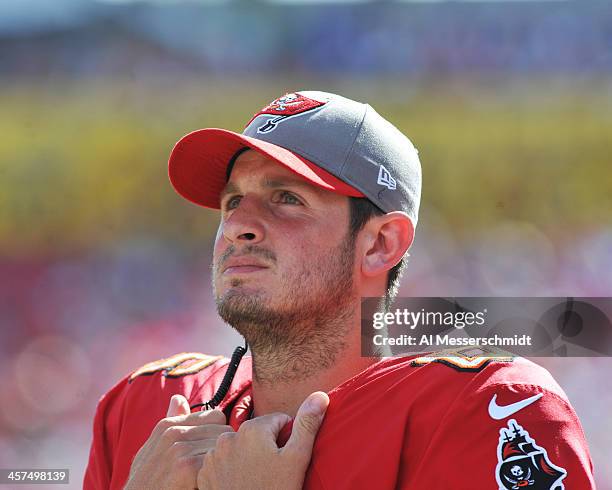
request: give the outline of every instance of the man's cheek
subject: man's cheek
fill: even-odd
[[[221,227],[219,227],[216,234],[214,243],[213,252],[212,263],[213,267],[213,271],[217,271],[219,267],[219,263],[223,255],[227,249],[227,245],[224,241]]]
[[[213,253],[213,261],[217,261],[219,256],[221,255],[223,243],[223,236],[220,227],[217,231],[214,242]]]

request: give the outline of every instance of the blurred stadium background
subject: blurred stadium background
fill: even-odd
[[[165,1],[23,0],[0,3],[0,329],[0,466],[71,468],[71,488],[79,488],[88,454],[93,413],[98,398],[121,377],[148,361],[183,351],[230,354],[238,338],[217,319],[211,295],[208,260],[218,216],[179,199],[167,182],[166,163],[170,148],[182,134],[200,127],[215,126],[239,130],[260,107],[283,93],[306,88],[330,91],[367,101],[409,135],[419,149],[425,171],[420,227],[401,291],[405,295],[462,296],[612,296],[612,9],[609,1],[433,2]],[[581,418],[591,447],[599,489],[612,489],[610,358],[540,359],[564,387]]]

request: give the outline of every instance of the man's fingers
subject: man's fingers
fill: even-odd
[[[190,426],[177,425],[167,428],[162,437],[164,437],[169,444],[177,441],[193,441],[209,439],[217,439],[222,433],[229,432],[235,432],[231,426],[226,425],[204,424],[206,425]]]
[[[190,409],[189,404],[186,398],[180,394],[176,394],[172,396],[170,401],[167,413],[167,417],[171,417],[190,414]]]
[[[170,453],[174,452],[174,455],[179,458],[190,458],[197,455],[202,455],[214,449],[216,445],[216,438],[214,439],[208,439],[193,441],[179,441],[174,444],[170,450]]]
[[[202,425],[207,424],[226,425],[227,419],[224,413],[218,409],[196,412],[185,415],[168,416],[165,420],[168,426],[173,425]]]
[[[203,411],[186,415],[180,415],[168,416],[160,420],[154,429],[153,434],[157,437],[163,437],[166,432],[170,429],[180,432],[180,430],[174,427],[183,426],[226,425],[227,422],[225,414],[221,410],[215,409],[216,410]],[[169,414],[171,409],[174,409],[172,399]]]
[[[323,392],[315,392],[307,397],[300,407],[294,420],[291,435],[284,449],[290,451],[297,451],[310,456],[316,435],[322,422],[329,403],[329,398],[327,394]]]
[[[289,415],[282,413],[274,413],[267,415],[261,416],[243,423],[239,428],[238,433],[245,436],[255,435],[261,444],[267,444],[271,447],[277,448],[276,441],[281,430],[291,421],[291,417]],[[259,436],[264,433],[265,437],[262,441]]]

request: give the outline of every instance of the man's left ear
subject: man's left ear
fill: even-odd
[[[395,211],[371,219],[365,226],[367,245],[367,249],[362,261],[362,272],[367,276],[376,276],[389,270],[399,263],[412,244],[414,237],[414,227],[412,222],[405,212]]]

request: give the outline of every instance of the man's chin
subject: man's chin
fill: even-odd
[[[216,299],[217,310],[222,319],[231,325],[245,320],[251,321],[256,317],[261,316],[262,312],[268,311],[269,305],[265,297],[256,288],[241,286],[236,286],[225,291],[220,295]]]
[[[219,294],[216,295],[216,304],[225,303],[234,303],[238,304],[247,303],[251,304],[256,303],[265,303],[265,296],[261,290],[261,289],[253,286],[249,286],[242,283],[241,284],[233,285],[226,288]]]

